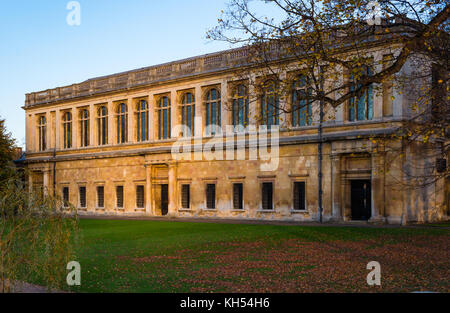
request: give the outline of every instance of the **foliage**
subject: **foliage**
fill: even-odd
[[[280,123],[284,115],[303,109],[300,105],[292,106],[289,98],[300,73],[308,78],[308,91],[297,95],[297,99],[307,103],[315,102],[322,108],[324,122],[333,121],[337,107],[341,106],[345,115],[346,107],[350,107],[371,88],[377,93],[387,86],[393,90],[391,98],[408,98],[409,108],[402,107],[403,120],[392,125],[398,129],[385,137],[370,138],[376,152],[389,153],[396,158],[403,158],[410,147],[423,152],[422,160],[426,157],[431,160],[449,158],[450,137],[449,75],[449,62],[450,46],[449,35],[450,25],[449,21],[450,7],[448,0],[345,0],[319,0],[315,1],[293,0],[229,0],[228,7],[219,19],[217,25],[208,32],[208,38],[227,42],[245,51],[247,67],[236,67],[236,74],[250,83],[259,94],[253,101],[257,101],[266,88],[268,79],[276,85],[280,101],[271,103],[278,110],[271,110],[280,116]],[[434,161],[427,165],[418,165],[414,171],[402,169],[405,175],[421,186],[427,186],[441,179],[450,177],[448,168],[438,172]],[[254,118],[258,121],[262,117],[255,113]],[[375,2],[379,4],[379,8],[372,6]]]
[[[73,249],[76,237],[77,223],[77,218],[73,211],[61,212],[61,200],[50,197],[43,190],[35,190],[29,194],[27,187],[23,182],[21,173],[15,170],[12,164],[12,153],[14,142],[6,131],[3,120],[0,124],[0,161],[3,165],[0,169],[1,184],[0,191],[0,292],[13,292],[17,281],[26,281],[37,280],[49,288],[61,288],[65,282],[66,265],[73,256]]]

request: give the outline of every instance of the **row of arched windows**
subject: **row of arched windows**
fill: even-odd
[[[292,127],[312,125],[312,101],[308,99],[312,94],[309,79],[305,76],[301,75],[293,82],[291,99],[292,103]],[[274,81],[270,80],[264,83],[260,104],[260,114],[261,124],[270,127],[274,125],[279,125],[279,99],[278,90]],[[234,127],[240,126],[245,127],[249,125],[249,96],[248,87],[244,84],[239,84],[233,88],[231,107],[231,121]],[[221,92],[216,88],[211,88],[205,96],[205,107],[206,133],[212,136],[221,130],[216,126],[221,124]],[[155,109],[156,127],[158,139],[162,140],[171,138],[171,98],[164,94],[157,100]],[[372,120],[373,108],[372,89],[370,88],[357,99],[351,99],[349,103],[349,120]],[[187,92],[182,95],[180,109],[182,129],[182,136],[189,137],[194,135],[194,128],[196,99],[192,92]],[[140,100],[135,107],[136,137],[137,142],[144,142],[149,140],[149,103],[145,100]],[[128,143],[128,106],[124,103],[120,103],[116,106],[115,113],[116,144]],[[108,109],[105,105],[97,108],[97,125],[98,145],[102,146],[108,144]],[[79,113],[79,130],[80,147],[86,147],[90,145],[90,113],[88,109],[82,109]],[[65,112],[63,115],[64,149],[72,148],[72,124],[73,118],[71,112]],[[38,121],[39,147],[41,151],[46,150],[46,132],[47,122],[45,116],[40,116]]]

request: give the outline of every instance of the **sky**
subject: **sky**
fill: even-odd
[[[229,44],[221,42],[213,42],[206,39],[206,31],[216,25],[221,10],[226,8],[226,0],[78,0],[81,8],[80,26],[70,26],[67,22],[67,16],[72,10],[67,9],[68,0],[0,0],[0,117],[6,119],[7,129],[11,131],[19,146],[24,146],[25,138],[25,116],[23,108],[26,93],[78,83],[87,79],[218,51],[230,48]]]

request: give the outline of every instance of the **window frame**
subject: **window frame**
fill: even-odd
[[[79,120],[80,130],[79,135],[80,133],[80,147],[86,147],[90,146],[90,114],[89,109],[85,108],[81,109],[80,108],[79,116]]]
[[[312,95],[313,90],[309,76],[302,74],[298,74],[292,83],[291,102],[291,122],[293,127],[302,127],[311,126],[313,121],[312,117],[312,106],[313,102],[309,99],[304,100],[298,100],[298,95],[302,93],[306,95]],[[302,101],[306,104],[301,104]]]
[[[240,211],[245,211],[244,192],[244,182],[240,181],[233,181],[232,184],[232,195],[231,200],[232,210],[242,212]],[[240,185],[242,186],[241,193],[241,198],[240,205],[243,207],[241,208],[236,208],[235,205],[234,197],[235,193],[234,194],[235,190],[234,189],[235,185]]]
[[[116,141],[117,144],[124,144],[128,143],[128,106],[125,102],[121,102],[117,104],[116,113],[116,130],[117,134]]]
[[[217,209],[217,183],[215,182],[206,182],[205,185],[205,210],[210,211],[216,211]],[[208,186],[214,186],[214,208],[209,208],[208,205]]]
[[[72,124],[73,118],[73,113],[69,111],[64,111],[63,114],[62,122],[63,128],[63,149],[70,149],[72,148],[73,130]]]
[[[189,183],[181,183],[180,186],[180,209],[183,210],[187,211],[191,210],[191,184]],[[188,207],[185,207],[183,204],[183,188],[184,186],[188,186],[189,190],[188,191]]]
[[[359,97],[356,96],[349,99],[348,104],[347,121],[352,122],[358,122],[369,121],[373,120],[374,116],[374,84],[372,84],[366,88],[361,96]],[[348,80],[351,85],[348,90],[351,92],[358,88],[358,81],[354,81],[354,75],[350,73]],[[360,101],[364,100],[364,118],[360,119],[359,114]],[[366,75],[371,76],[374,74],[370,66],[364,66]]]
[[[157,99],[157,104],[155,108],[157,119],[157,124],[158,140],[162,141],[163,140],[167,140],[171,139],[171,99],[169,94],[160,95]],[[164,105],[164,99],[167,99],[167,105]],[[166,114],[164,117],[164,112]],[[164,131],[166,128],[166,132]]]
[[[102,184],[96,186],[96,209],[99,210],[104,210],[106,206],[105,205],[105,186]],[[102,190],[103,194],[103,206],[100,206],[100,202],[99,191]]]
[[[139,99],[136,106],[135,119],[136,117],[136,141],[139,142],[145,142],[149,141],[150,136],[149,135],[149,104],[147,100],[145,99]],[[142,107],[142,104],[144,104],[144,107]]]
[[[205,96],[204,103],[205,124],[206,130],[207,135],[212,136],[221,132],[221,100],[222,102],[220,88],[219,86],[215,86],[207,89]],[[216,98],[213,97],[213,90],[215,92]],[[213,124],[213,116],[215,120],[215,124]],[[213,114],[213,107],[215,110],[215,114]],[[218,127],[216,130],[216,125]]]
[[[103,146],[108,144],[108,131],[109,133],[108,126],[108,121],[109,113],[108,108],[106,105],[102,105],[98,107],[97,112],[97,117],[98,139],[98,144],[99,146]],[[105,112],[103,112],[103,109],[105,109]]]
[[[277,85],[273,79],[267,79],[263,84],[262,88],[262,92],[260,101],[261,125],[266,125],[268,130],[273,126],[279,126],[279,109],[280,99],[277,93]],[[272,108],[274,111],[270,118],[270,124],[269,121],[269,108]],[[268,98],[269,99],[273,96],[273,104],[269,104]]]
[[[291,188],[292,202],[292,207],[291,211],[294,212],[308,212],[307,197],[307,184],[306,180],[294,180],[293,179]],[[295,208],[295,185],[299,183],[302,183],[304,186],[304,210],[299,210]]]
[[[275,186],[275,182],[271,180],[266,180],[268,181],[262,181],[260,184],[260,196],[261,202],[260,211],[263,212],[275,212],[274,197]],[[266,184],[271,184],[272,186],[272,190],[271,188],[272,193],[271,198],[271,209],[265,209],[264,206],[264,198],[263,200],[264,194],[264,185]]]
[[[232,118],[232,123],[235,132],[238,132],[241,125],[245,129],[249,124],[249,89],[247,85],[243,83],[240,83],[233,87],[232,102],[232,108],[231,112]],[[242,125],[240,122],[240,116],[242,112]],[[243,93],[240,92],[241,88],[243,88]],[[242,99],[242,104],[241,102]]]
[[[195,111],[196,103],[195,92],[189,91],[185,91],[181,96],[181,103],[179,107],[181,116],[182,134],[183,137],[187,138],[195,136]],[[187,97],[189,94],[191,100],[189,103]],[[187,119],[189,121],[190,118],[190,126],[186,122]],[[189,115],[188,109],[191,111]]]
[[[42,152],[47,150],[47,119],[46,115],[38,115],[38,150]]]
[[[146,206],[146,191],[145,184],[143,183],[138,183],[136,184],[135,185],[135,209],[138,210],[145,210]],[[143,207],[139,206],[139,197],[138,192],[140,189],[141,186],[142,188],[142,206]]]
[[[87,210],[87,186],[85,185],[79,185],[78,188],[78,208],[83,210]],[[84,188],[84,206],[82,206],[82,197],[81,189]]]
[[[115,209],[118,210],[124,210],[125,206],[125,189],[124,184],[116,184],[115,187]],[[118,197],[118,188],[121,187],[122,189],[122,206],[119,206],[118,203],[119,198]]]

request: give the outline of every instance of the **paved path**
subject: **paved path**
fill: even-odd
[[[339,227],[355,227],[378,228],[396,228],[400,227],[417,228],[423,228],[438,227],[431,224],[414,224],[405,226],[385,224],[375,224],[362,221],[332,222],[321,223],[317,222],[284,221],[274,220],[260,220],[240,219],[218,218],[181,218],[159,217],[135,216],[128,216],[106,215],[97,216],[83,215],[78,215],[82,219],[116,220],[130,220],[153,221],[187,222],[196,223],[211,223],[234,224],[266,225],[280,225],[303,226]],[[447,226],[441,226],[441,228],[450,228],[450,222]]]

